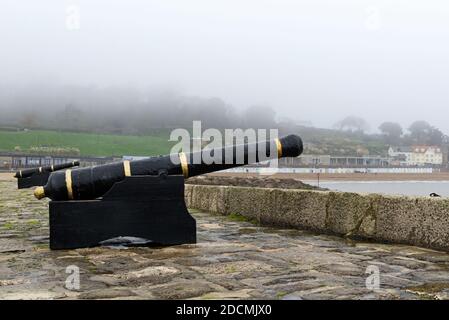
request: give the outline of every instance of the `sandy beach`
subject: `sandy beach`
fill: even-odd
[[[0,172],[0,181],[6,181],[14,179],[14,176],[15,172]]]

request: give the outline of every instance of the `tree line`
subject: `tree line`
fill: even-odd
[[[203,128],[279,128],[281,134],[294,132],[309,135],[312,140],[318,135],[321,141],[323,137],[334,137],[335,130],[331,133],[324,130],[312,130],[311,125],[300,124],[290,119],[286,121],[277,121],[274,109],[269,106],[254,105],[242,110],[238,110],[220,98],[207,98],[183,95],[171,89],[151,88],[141,89],[121,87],[68,86],[29,85],[20,87],[10,87],[0,86],[0,127],[10,126],[31,129],[50,129],[87,132],[128,134],[139,135],[151,134],[165,129],[182,128],[191,128],[193,120],[201,120]],[[333,128],[348,136],[364,142],[379,140],[389,145],[411,145],[415,144],[438,145],[447,144],[449,138],[437,128],[422,120],[414,122],[405,130],[398,123],[387,121],[379,126],[380,134],[366,134],[370,128],[368,122],[360,117],[348,116],[335,124]]]
[[[436,127],[423,120],[419,120],[412,123],[405,131],[399,123],[388,121],[382,123],[378,128],[385,143],[389,145],[403,145],[407,146],[412,145],[435,145],[440,146],[448,143],[449,137]],[[349,116],[336,123],[333,127],[341,131],[346,131],[354,133],[363,133],[369,130],[369,125],[365,119],[359,117]]]
[[[69,86],[33,87],[7,89],[0,86],[0,103],[1,109],[0,126],[16,126],[29,129],[58,129],[62,130],[127,134],[146,134],[164,129],[181,128],[191,128],[193,119],[202,121],[203,127],[218,128],[272,128],[276,127],[275,112],[270,106],[258,105],[250,106],[244,110],[237,110],[232,106],[219,98],[205,98],[193,96],[186,96],[171,90],[151,89],[141,90],[119,87],[100,88],[96,87]]]

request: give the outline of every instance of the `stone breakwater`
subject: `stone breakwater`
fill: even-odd
[[[186,185],[185,195],[187,207],[222,214],[239,214],[265,225],[301,229],[356,238],[370,239],[374,241],[407,244],[449,251],[449,199],[420,197],[392,196],[373,194],[361,194],[345,192],[282,189],[256,188],[221,186]]]

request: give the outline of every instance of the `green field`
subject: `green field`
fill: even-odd
[[[154,134],[137,136],[112,134],[78,133],[72,132],[43,130],[19,131],[0,129],[0,151],[13,151],[30,152],[30,148],[42,147],[61,148],[75,148],[79,150],[81,156],[111,156],[134,155],[150,156],[170,153],[170,149],[175,143],[169,141],[169,130],[156,131]],[[378,155],[385,155],[387,148],[384,141],[380,137],[373,135],[357,135],[333,130],[312,128],[302,128],[299,133],[306,143],[305,154],[357,155],[361,152],[365,154]]]
[[[150,155],[169,154],[171,147],[174,143],[168,141],[168,133],[162,133],[149,136],[134,136],[107,134],[77,133],[52,131],[39,131],[0,131],[0,151],[13,151],[19,147],[22,152],[27,152],[33,147],[54,147],[75,148],[80,149],[80,156],[111,156],[134,155]]]

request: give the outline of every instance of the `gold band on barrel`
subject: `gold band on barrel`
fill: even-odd
[[[66,186],[67,190],[68,198],[69,200],[73,200],[73,196],[72,181],[71,170],[67,170],[65,173]]]
[[[42,167],[39,167],[39,173],[42,173]]]
[[[126,160],[123,162],[124,168],[124,173],[126,177],[127,177],[131,176],[131,172],[130,163],[128,160]]]
[[[277,149],[277,153],[279,159],[280,158],[282,157],[282,145],[279,139],[277,138],[276,137],[275,141]]]
[[[22,170],[20,170],[19,172],[21,179],[22,177]]]
[[[53,173],[54,169],[54,165],[51,165],[51,170]]]
[[[179,157],[182,170],[183,174],[185,178],[188,178],[189,174],[188,169],[188,165],[187,158],[184,152],[180,152],[182,153],[179,153]]]

